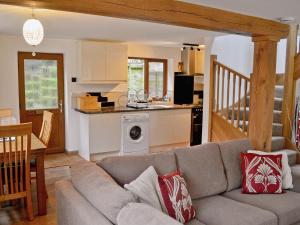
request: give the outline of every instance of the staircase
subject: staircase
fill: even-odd
[[[286,151],[289,157],[290,162],[294,164],[296,163],[297,157],[297,152],[293,150],[291,150],[285,149],[285,138],[281,135],[283,135],[283,126],[281,122],[282,108],[283,97],[284,91],[284,86],[282,85],[276,85],[275,88],[274,108],[273,115],[273,121],[272,146],[272,150],[273,152],[280,151]],[[248,94],[247,98],[245,111],[246,117],[246,125],[248,129],[249,108],[250,102],[250,97]],[[229,120],[231,120],[232,119],[232,108],[230,108],[229,113],[231,116],[229,116]],[[241,108],[240,112],[241,116],[244,112],[244,108]],[[234,119],[236,122],[237,118],[237,114],[233,114],[235,115]],[[240,121],[239,127],[242,128],[242,125]],[[237,112],[237,108],[235,108],[235,113],[236,111]]]
[[[245,135],[245,138],[248,134],[250,98],[249,92],[251,83],[249,78],[216,61],[213,61],[212,70],[214,73],[214,81],[211,86],[214,90],[212,113],[214,114],[214,120],[216,116],[226,121],[225,125],[233,127],[237,130]],[[286,140],[283,136],[283,126],[281,122],[284,91],[284,87],[281,82],[277,82],[275,89],[274,108],[273,115],[272,152],[286,151],[288,155],[291,164],[295,164],[297,160],[297,152],[293,150],[289,150],[285,148],[285,144]],[[284,79],[280,78],[276,78],[279,81]],[[218,126],[214,125],[212,129]],[[282,74],[276,76],[283,76]],[[224,123],[222,127],[224,130]],[[233,137],[229,139],[235,139]]]

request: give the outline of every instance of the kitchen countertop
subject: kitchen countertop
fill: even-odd
[[[160,110],[169,110],[186,109],[190,109],[194,107],[196,105],[149,105],[149,107],[148,108],[144,108],[138,109],[126,107],[106,107],[99,109],[93,110],[75,109],[75,111],[85,114],[95,114],[110,113],[129,112],[151,111]]]

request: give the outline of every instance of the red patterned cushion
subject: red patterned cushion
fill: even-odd
[[[282,187],[282,155],[260,155],[249,153],[241,153],[241,162],[243,182],[242,183],[242,189],[243,193],[253,194],[266,193],[278,193],[278,194],[283,192]]]
[[[169,215],[170,216],[175,219],[182,223],[186,223],[195,218],[196,213],[194,208],[192,205],[192,201],[189,193],[187,187],[186,183],[180,172],[175,172],[170,174],[162,176],[158,178],[161,195],[166,210]]]

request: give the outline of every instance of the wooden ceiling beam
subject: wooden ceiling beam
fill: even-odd
[[[137,0],[0,0],[0,4],[4,4],[40,8],[81,13],[128,19],[145,21],[194,28],[212,31],[246,35],[247,36],[274,36],[279,38],[284,38],[288,35],[289,29],[287,25],[274,21],[251,16],[244,15],[223,10],[209,7],[172,0],[149,0],[145,1]]]

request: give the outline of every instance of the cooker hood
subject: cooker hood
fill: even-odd
[[[183,64],[183,70],[182,72],[189,75],[203,75],[204,73],[204,67],[205,51],[204,49],[194,48],[184,47],[181,52],[181,60]]]

